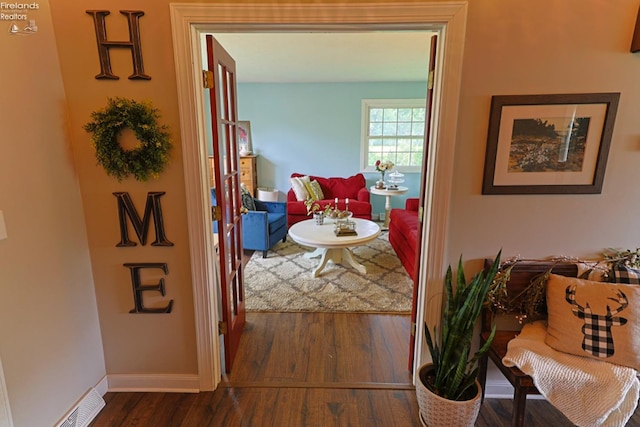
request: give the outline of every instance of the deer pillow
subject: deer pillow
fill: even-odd
[[[584,356],[640,370],[640,287],[635,285],[598,282],[551,274],[546,289],[546,297],[548,317],[546,344],[559,351],[580,356]]]

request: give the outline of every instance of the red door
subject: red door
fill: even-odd
[[[235,61],[212,36],[206,35],[207,53],[207,74],[214,81],[210,85],[211,128],[213,137],[213,156],[216,199],[221,212],[218,228],[222,314],[223,319],[220,329],[224,336],[225,367],[227,372],[231,370],[245,322],[244,289],[242,263],[242,233],[239,160],[238,146]]]
[[[417,317],[418,284],[420,279],[420,266],[422,242],[422,226],[423,216],[424,196],[428,174],[428,155],[430,147],[430,135],[432,115],[433,95],[433,88],[435,76],[435,71],[437,40],[437,35],[431,36],[431,43],[429,63],[429,70],[426,103],[425,128],[425,134],[424,155],[422,165],[419,208],[419,217],[416,248],[416,258],[414,262],[414,280],[412,304],[411,319],[411,329],[408,371],[413,371],[415,344],[415,336]]]

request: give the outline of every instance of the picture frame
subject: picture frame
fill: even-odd
[[[239,151],[247,156],[253,152],[251,130],[251,126],[250,121],[237,121],[238,133],[238,143]],[[243,151],[243,147],[245,148]]]
[[[581,94],[503,95],[492,97],[483,177],[482,194],[599,194],[602,190],[606,165],[620,93],[586,93]]]

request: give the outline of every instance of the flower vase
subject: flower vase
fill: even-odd
[[[386,187],[384,179],[385,175],[385,173],[383,170],[381,173],[381,179],[377,181],[375,187],[378,189],[385,189]]]
[[[314,212],[313,216],[315,221],[315,224],[318,225],[323,225],[324,219],[324,213],[322,212]]]

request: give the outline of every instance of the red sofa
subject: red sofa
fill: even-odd
[[[418,226],[418,216],[419,198],[408,198],[405,203],[405,209],[395,208],[390,211],[389,218],[390,221],[388,235],[389,241],[396,253],[409,276],[414,280],[415,269]]]
[[[327,178],[308,175],[310,180],[315,180],[319,183],[325,198],[318,202],[323,209],[327,204],[335,205],[335,197],[339,199],[338,208],[345,209],[345,199],[349,197],[349,210],[353,213],[353,217],[371,220],[372,207],[370,201],[370,193],[366,186],[366,181],[363,174],[359,173],[355,175],[347,178],[333,177]],[[292,188],[288,190],[287,197],[287,208],[288,228],[296,223],[310,218],[307,213],[307,209],[303,201],[298,201]],[[306,175],[292,172],[291,177],[301,177]]]

